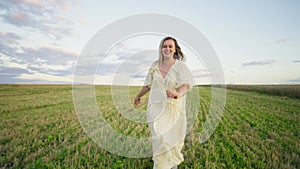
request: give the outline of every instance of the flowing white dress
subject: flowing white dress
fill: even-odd
[[[150,68],[144,84],[146,86],[150,87],[150,91],[148,105],[147,118],[151,132],[152,136],[152,144],[154,167],[156,169],[167,169],[180,164],[184,160],[183,155],[181,152],[184,144],[184,140],[186,133],[186,127],[187,123],[185,106],[186,102],[186,95],[177,99],[167,98],[166,91],[168,89],[175,89],[180,87],[184,84],[187,84],[189,91],[193,85],[193,81],[192,76],[190,71],[185,64],[185,63],[177,59],[167,73],[165,77],[163,77],[158,67],[158,63],[156,61]]]

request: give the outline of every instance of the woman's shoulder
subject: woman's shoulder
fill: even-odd
[[[159,61],[158,60],[154,62],[153,62],[150,67],[151,68],[153,68],[158,67]]]
[[[175,71],[177,72],[181,72],[186,73],[184,72],[190,71],[186,63],[186,62],[179,60],[175,61],[177,62],[175,67]]]
[[[185,62],[181,60],[176,59],[178,60],[175,61],[179,63],[177,64],[185,64]]]
[[[182,67],[186,67],[187,66],[185,62],[180,60],[176,60],[177,63],[176,64],[177,66]]]

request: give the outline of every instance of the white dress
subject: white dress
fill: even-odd
[[[178,88],[184,84],[187,84],[189,91],[192,87],[193,82],[191,73],[185,64],[185,63],[177,59],[169,70],[164,78],[163,77],[158,67],[158,63],[156,61],[150,68],[144,84],[146,86],[150,87],[150,91],[148,105],[147,118],[151,132],[152,136],[152,144],[154,167],[156,169],[167,169],[180,164],[184,160],[183,155],[181,152],[184,144],[184,140],[186,133],[186,127],[187,123],[185,106],[186,102],[186,96],[181,97],[177,99],[167,98],[166,91],[168,89],[174,89]]]

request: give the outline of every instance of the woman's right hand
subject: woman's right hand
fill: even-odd
[[[140,103],[140,97],[135,97],[134,102],[135,106],[138,106]]]

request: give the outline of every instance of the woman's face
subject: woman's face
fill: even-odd
[[[172,58],[174,54],[176,51],[175,46],[175,42],[171,39],[167,39],[169,40],[165,40],[162,46],[162,51],[161,51],[163,56],[166,58]]]

